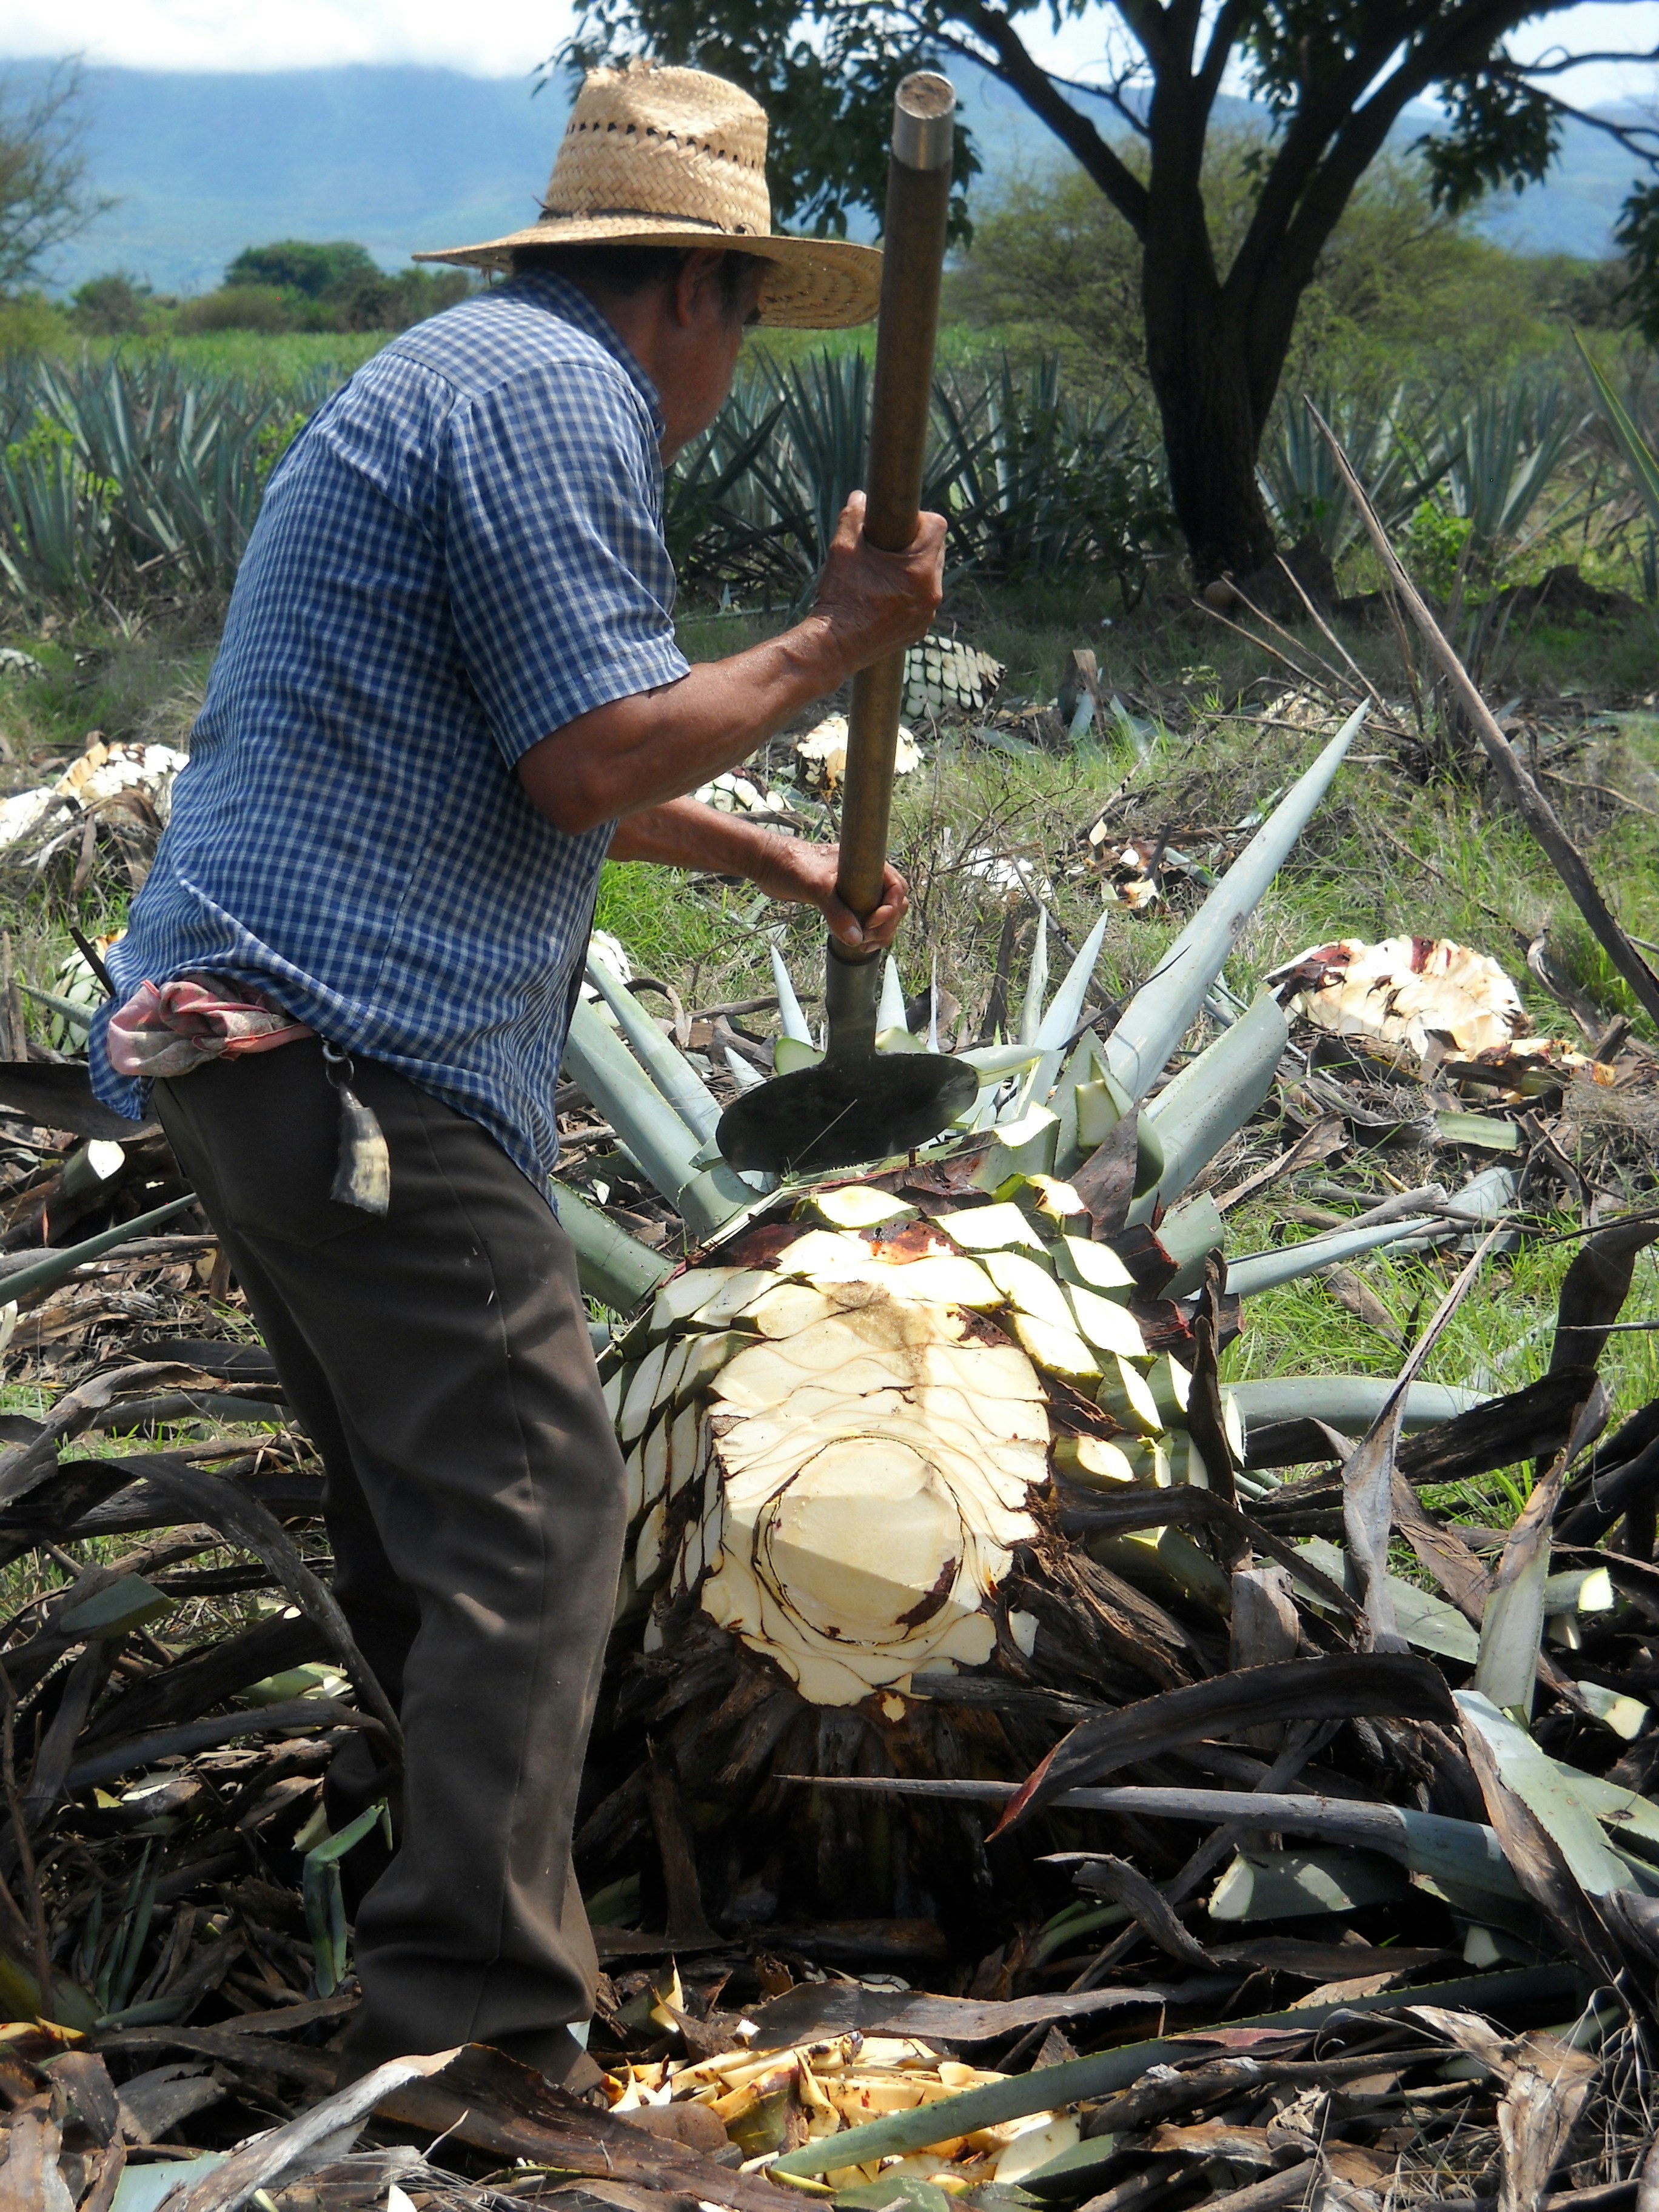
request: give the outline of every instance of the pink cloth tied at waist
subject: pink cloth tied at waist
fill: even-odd
[[[258,992],[225,976],[187,975],[159,986],[148,981],[110,1018],[106,1048],[111,1066],[122,1075],[146,1079],[168,1079],[185,1075],[214,1060],[272,1050],[316,1033]]]

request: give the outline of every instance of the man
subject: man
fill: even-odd
[[[672,573],[661,536],[661,465],[710,422],[728,392],[745,324],[848,325],[873,313],[878,256],[866,247],[773,235],[763,177],[765,116],[738,89],[698,72],[635,67],[591,75],[576,101],[540,222],[507,238],[434,257],[513,270],[511,281],[395,339],[321,411],[274,475],[239,576],[219,656],[155,867],[109,963],[120,1005],[93,1041],[99,1095],[133,1114],[153,1103],[214,1223],[325,1470],[337,1598],[404,1734],[400,1847],[356,1916],[362,2003],[345,2045],[347,2077],[390,2056],[486,2040],[574,2085],[594,2077],[572,2029],[589,2014],[595,1956],[569,1864],[572,1814],[620,1565],[624,1476],[594,1371],[572,1256],[549,1203],[556,1075],[605,854],[744,875],[775,898],[816,906],[843,942],[888,942],[905,902],[890,871],[878,911],[860,921],[835,898],[835,853],[713,813],[686,797],[854,672],[922,634],[939,599],[943,523],[933,516],[903,556],[864,545],[857,499],[844,514],[811,614],[774,641],[690,669],[672,635]],[[358,1739],[331,1777],[331,1818],[398,1784]]]

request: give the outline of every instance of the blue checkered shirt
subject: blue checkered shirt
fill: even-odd
[[[154,866],[108,963],[119,995],[188,973],[221,974],[258,988],[337,1046],[385,1064],[488,1127],[521,1170],[543,1188],[558,1151],[553,1095],[612,824],[567,836],[534,809],[512,771],[526,750],[586,711],[685,674],[672,629],[674,577],[662,534],[661,417],[653,388],[605,319],[571,286],[542,275],[520,278],[410,330],[384,348],[319,414],[274,473],[240,571],[221,647]],[[94,1085],[105,1103],[137,1117],[143,1089],[108,1066],[100,1021],[91,1039]]]

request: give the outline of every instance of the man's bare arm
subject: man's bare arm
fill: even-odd
[[[889,866],[880,905],[864,924],[836,896],[834,886],[839,849],[777,833],[710,808],[685,797],[628,816],[619,823],[607,857],[617,861],[638,860],[745,878],[775,900],[814,905],[822,912],[831,932],[848,947],[890,944],[905,909],[908,897],[902,878]]]
[[[570,835],[663,805],[743,762],[801,708],[835,689],[853,673],[923,635],[941,597],[945,523],[938,515],[925,516],[915,543],[904,554],[881,553],[862,539],[863,494],[855,494],[842,515],[811,614],[780,637],[722,660],[700,665],[672,685],[616,701],[579,717],[526,752],[516,771],[529,798],[557,828]]]

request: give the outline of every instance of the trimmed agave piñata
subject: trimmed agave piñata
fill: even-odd
[[[981,1771],[1019,1778],[1048,1745],[1029,1730],[1078,1697],[1131,1699],[1227,1663],[1152,1593],[1192,1597],[1226,1577],[1178,1526],[1078,1542],[1059,1528],[1058,1494],[1185,1483],[1231,1487],[1244,1456],[1244,1396],[1218,1391],[1213,1352],[1237,1306],[1205,1282],[1223,1227],[1212,1200],[1182,1194],[1266,1097],[1289,1037],[1273,994],[1235,1014],[1214,994],[1225,955],[1321,798],[1359,724],[1357,715],[1287,795],[1103,1042],[1080,1023],[1103,920],[1048,1004],[1042,927],[1016,1042],[979,1052],[980,1102],[939,1145],[854,1176],[763,1189],[721,1164],[710,1142],[720,1108],[698,1076],[600,963],[588,970],[617,1026],[590,1004],[578,1010],[568,1065],[686,1221],[691,1261],[676,1273],[580,1201],[561,1205],[594,1295],[626,1313],[601,1362],[629,1469],[630,1528],[613,1656],[633,1654],[595,1738],[603,1798],[578,1841],[591,1860],[611,1856],[647,1820],[641,1729],[664,1733],[690,1789],[708,1778],[732,1835],[733,1881],[758,1845],[743,1812],[767,1773],[960,1771],[965,1731]],[[935,1896],[970,1832],[935,1807],[887,1816],[840,1805],[795,1838],[815,1858],[818,1898],[846,1910],[903,1911],[915,1877]],[[868,1819],[908,1830],[921,1861],[892,1838],[830,1870],[825,1835]],[[1256,1287],[1346,1256],[1353,1238],[1260,1256]],[[774,956],[783,1022],[779,1064],[799,1066],[815,1051],[787,974]],[[1162,1073],[1206,1001],[1228,1026],[1160,1091]],[[1410,1218],[1355,1233],[1366,1245],[1426,1234]],[[895,976],[887,1048],[909,1044]],[[1195,1361],[1206,1414],[1195,1443],[1188,1407]],[[1470,1211],[1490,1214],[1507,1194],[1480,1191]],[[1347,1384],[1379,1402],[1386,1383]]]

